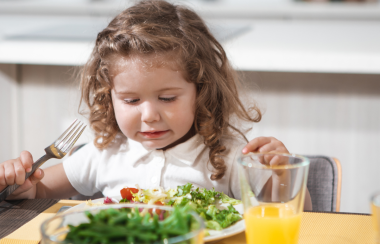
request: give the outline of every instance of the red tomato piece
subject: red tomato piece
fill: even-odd
[[[138,192],[138,189],[134,188],[130,188],[126,187],[128,188],[124,188],[120,190],[121,195],[123,199],[132,200],[133,196],[132,193],[134,193],[134,194]]]
[[[153,209],[149,209],[148,212],[152,214],[153,211],[157,214],[159,215],[161,212],[161,210],[159,209],[151,208]],[[158,201],[157,201],[153,204],[156,205],[164,205],[162,202]]]

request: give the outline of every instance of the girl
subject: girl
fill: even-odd
[[[79,193],[90,196],[99,191],[106,196],[118,196],[121,188],[138,184],[142,188],[151,188],[159,186],[166,188],[174,188],[189,182],[201,187],[214,188],[236,198],[240,198],[236,168],[235,164],[240,153],[257,152],[288,152],[285,146],[275,138],[259,137],[246,144],[246,139],[242,132],[231,124],[232,119],[236,118],[250,122],[259,122],[261,118],[260,110],[255,106],[245,109],[238,95],[236,84],[236,75],[229,63],[222,47],[210,32],[199,16],[189,9],[162,1],[142,1],[115,17],[105,29],[98,34],[93,52],[83,71],[81,81],[82,100],[88,105],[90,125],[95,132],[96,139],[62,162],[43,171],[39,169],[25,181],[25,173],[31,170],[33,159],[29,152],[23,151],[19,158],[7,161],[0,165],[0,191],[7,185],[17,184],[22,185],[7,199],[34,198],[67,198]],[[308,193],[304,208],[310,209],[311,203]]]

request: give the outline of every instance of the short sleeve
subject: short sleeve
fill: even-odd
[[[63,167],[70,183],[79,193],[88,196],[92,195],[99,191],[96,187],[97,176],[98,172],[98,160],[100,155],[99,148],[98,150],[92,142],[87,144],[74,153],[63,161]]]

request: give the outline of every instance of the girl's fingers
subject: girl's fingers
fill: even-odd
[[[271,165],[284,165],[289,164],[289,162],[288,157],[278,155],[276,156],[275,156],[271,159],[270,164]]]
[[[6,185],[13,185],[15,182],[15,176],[14,163],[5,163],[4,166],[4,175],[6,183]]]
[[[14,167],[15,174],[15,178],[14,180],[15,184],[22,185],[25,181],[25,170],[23,165],[21,161],[22,160],[16,160],[13,165]]]
[[[21,185],[20,186],[20,187],[16,189],[12,195],[18,195],[29,190],[43,178],[44,174],[43,170],[39,169],[38,169]]]
[[[4,189],[6,187],[5,172],[4,165],[2,164],[0,164],[0,190]]]
[[[273,152],[276,151],[277,147],[275,144],[276,143],[270,143],[266,144],[259,148],[257,151],[261,153]]]
[[[248,144],[242,149],[242,153],[245,154],[250,152],[254,152],[258,150],[261,147],[266,144],[270,142],[270,138],[268,137],[258,137],[248,142]]]
[[[29,177],[26,181],[12,193],[11,196],[13,196],[13,197],[18,195],[22,193],[27,191],[33,186],[29,179]]]
[[[22,151],[20,155],[20,159],[26,172],[30,172],[32,169],[33,162],[33,158],[30,152],[26,151]]]
[[[275,155],[265,155],[264,158],[265,164],[268,165],[273,165],[271,162],[274,156]]]
[[[277,139],[272,137],[270,143],[268,143],[259,148],[258,152],[273,152],[288,153],[288,151],[282,142],[278,140]]]
[[[29,178],[32,184],[35,185],[44,177],[44,171],[42,169],[38,168]]]

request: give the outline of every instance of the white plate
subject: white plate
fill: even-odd
[[[220,231],[210,230],[208,230],[208,231],[210,235],[205,237],[204,240],[206,242],[219,240],[242,232],[246,229],[245,228],[244,220],[240,220],[231,226]],[[82,203],[72,207],[68,210],[65,211],[67,212],[72,211],[76,211],[78,210],[91,208],[92,206],[85,203]],[[235,209],[241,214],[243,213],[243,209],[242,204],[238,204],[240,205],[234,205]],[[95,205],[104,202],[104,198],[101,198],[90,201]],[[118,197],[117,197],[110,198],[114,201],[117,202],[122,198]]]

